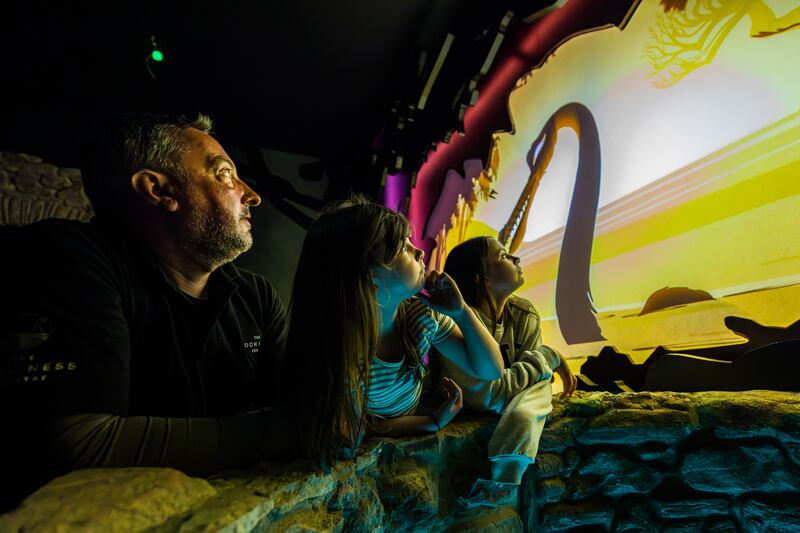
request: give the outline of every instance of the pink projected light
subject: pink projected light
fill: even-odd
[[[452,169],[463,174],[463,163],[471,153],[482,153],[481,146],[488,146],[495,124],[505,123],[509,120],[497,117],[506,112],[506,101],[518,78],[538,63],[562,41],[575,34],[611,23],[618,22],[630,8],[630,0],[599,1],[595,0],[574,0],[530,24],[500,58],[480,86],[480,97],[475,106],[466,111],[464,122],[464,136],[452,136],[450,143],[439,142],[434,150],[428,153],[427,161],[419,168],[416,186],[411,195],[408,217],[417,229],[423,229],[439,197],[439,193],[448,170]],[[429,255],[434,245],[433,240],[425,237],[420,230],[412,238],[415,245],[423,249]]]
[[[383,198],[383,205],[388,208],[396,212],[402,211],[403,204],[409,192],[410,178],[409,172],[405,171],[401,171],[396,174],[387,175]]]

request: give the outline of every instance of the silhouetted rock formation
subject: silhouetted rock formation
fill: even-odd
[[[640,390],[644,382],[647,369],[656,359],[651,355],[645,363],[640,365],[634,364],[629,355],[617,352],[613,347],[606,346],[595,356],[590,356],[581,368],[581,375],[589,379],[582,382],[590,387],[585,388],[579,384],[580,390],[604,390],[612,392],[620,385],[610,385],[620,380],[632,390]]]
[[[708,292],[701,290],[690,289],[686,287],[666,287],[656,291],[649,296],[639,315],[640,316],[664,309],[681,305],[685,305],[696,302],[702,301],[715,300]]]
[[[643,364],[634,364],[629,355],[618,352],[610,346],[603,347],[597,356],[589,356],[581,368],[578,384],[579,390],[619,392],[646,390],[676,391],[733,390],[763,389],[793,391],[800,391],[800,382],[797,378],[800,367],[800,320],[785,328],[764,326],[745,318],[730,316],[725,318],[726,327],[748,339],[748,343],[684,351],[680,353],[673,352],[662,346],[657,347]]]
[[[730,362],[715,360],[684,354],[666,353],[648,369],[643,389],[658,391],[663,390],[689,392],[712,390],[737,391],[760,389],[787,391],[800,391],[800,340],[772,343],[749,351]]]
[[[733,361],[744,353],[773,343],[800,339],[800,319],[787,327],[775,327],[765,326],[745,318],[733,316],[729,316],[724,319],[726,327],[737,334],[749,340],[745,343],[725,346],[682,351],[682,353],[720,360]]]

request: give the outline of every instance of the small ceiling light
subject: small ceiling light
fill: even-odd
[[[152,49],[145,58],[145,64],[148,72],[153,79],[157,79],[151,67],[151,61],[158,63],[161,63],[164,59],[164,55],[158,44],[155,36],[151,35],[147,40],[147,42]]]

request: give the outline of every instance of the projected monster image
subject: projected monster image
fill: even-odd
[[[494,134],[489,159],[450,203],[451,223],[437,231],[435,260],[460,241],[478,235],[495,235],[520,257],[526,282],[519,294],[533,301],[541,315],[543,339],[579,362],[607,345],[641,363],[660,345],[677,352],[743,344],[748,340],[725,324],[726,316],[783,329],[800,319],[800,141],[800,69],[796,67],[800,40],[800,10],[796,2],[651,0],[633,6],[626,24],[570,36],[543,63],[520,78],[506,102],[514,129]],[[436,209],[449,197],[444,190]]]

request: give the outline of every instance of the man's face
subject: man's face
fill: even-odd
[[[239,178],[233,162],[218,142],[211,136],[195,129],[188,129],[183,132],[187,142],[183,157],[186,183],[180,192],[179,207],[181,237],[188,251],[213,268],[232,260],[251,247],[253,242],[250,220],[250,207],[260,204],[261,198]]]

